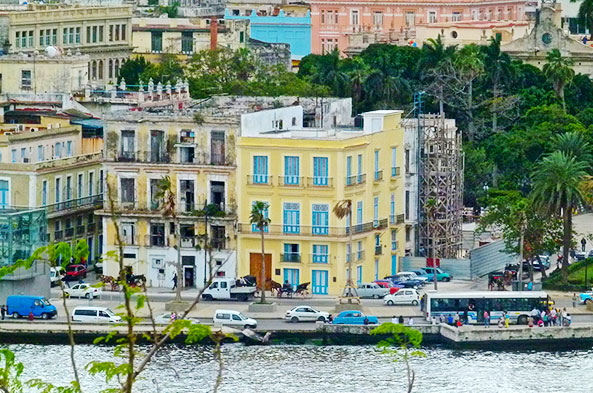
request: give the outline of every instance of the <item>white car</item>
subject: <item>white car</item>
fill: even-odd
[[[88,299],[95,298],[99,296],[102,291],[98,288],[92,287],[90,284],[83,283],[77,284],[69,288],[64,288],[64,295],[67,297],[76,297],[80,298],[84,297]]]
[[[398,304],[411,305],[415,306],[419,304],[420,299],[419,295],[416,290],[408,288],[403,288],[394,294],[391,294],[384,297],[384,303],[387,305],[393,305]]]
[[[173,312],[166,312],[164,313],[159,315],[154,318],[156,324],[168,324],[172,322],[173,320],[172,316]],[[198,324],[201,322],[197,319],[193,318],[186,318],[186,319],[191,321],[192,324]],[[179,315],[176,319],[180,318],[180,316]]]
[[[375,283],[360,283],[356,290],[356,294],[361,298],[370,298],[377,299],[382,298],[390,292],[389,288],[382,287]]]
[[[302,321],[319,321],[326,322],[329,318],[329,313],[317,310],[309,306],[297,306],[287,311],[284,317],[285,320],[290,321],[295,323]]]
[[[408,271],[404,271],[406,272],[401,272],[397,274],[404,275],[405,275],[409,277],[409,279],[413,280],[417,280],[422,282],[424,286],[427,282],[428,284],[428,277],[424,276],[420,276],[418,275],[414,272]]]
[[[257,320],[244,316],[241,312],[233,310],[216,310],[214,314],[213,320],[214,326],[231,326],[243,328],[250,328],[255,329],[257,326]]]
[[[53,287],[59,285],[59,281],[62,280],[64,276],[62,267],[61,269],[60,267],[60,273],[58,273],[58,268],[52,267],[50,269],[50,286]]]
[[[116,315],[113,311],[108,308],[104,307],[99,307],[81,306],[74,309],[71,317],[72,321],[78,322],[89,323],[117,323],[121,322],[121,317]]]

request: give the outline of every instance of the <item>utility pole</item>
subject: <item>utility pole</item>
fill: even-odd
[[[519,283],[520,289],[522,292],[523,288],[523,282],[522,278],[523,274],[523,254],[524,242],[525,220],[525,216],[523,212],[521,215],[520,234],[519,253],[520,257],[519,266]]]

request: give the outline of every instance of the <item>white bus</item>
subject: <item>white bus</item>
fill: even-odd
[[[491,322],[496,322],[507,311],[511,323],[527,324],[529,315],[534,308],[541,310],[546,308],[550,304],[550,299],[546,292],[530,291],[519,291],[515,292],[497,291],[462,292],[450,293],[429,291],[423,296],[421,306],[429,322],[434,317],[438,320],[442,314],[445,318],[458,313],[462,319],[466,317],[469,324],[480,324],[484,322],[483,311],[489,311]]]

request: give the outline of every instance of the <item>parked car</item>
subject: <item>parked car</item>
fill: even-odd
[[[403,288],[403,286],[394,284],[391,280],[375,280],[374,283],[384,288],[385,288],[389,289],[389,293],[391,294],[395,293],[402,288]]]
[[[591,303],[593,302],[593,288],[591,291],[583,293],[582,292],[579,296],[582,302],[586,304]]]
[[[588,258],[593,258],[593,249],[591,249],[588,254],[587,253]]]
[[[117,323],[121,322],[121,317],[116,315],[113,311],[106,307],[80,306],[82,307],[77,307],[73,310],[71,319],[76,322],[91,323]]]
[[[80,284],[76,284],[69,288],[64,288],[64,295],[67,297],[76,297],[80,298],[84,297],[88,299],[95,298],[101,294],[101,290],[86,283],[82,283]]]
[[[244,316],[241,312],[233,310],[216,310],[214,314],[213,320],[214,326],[232,326],[246,328],[250,328],[255,329],[257,326],[257,320]]]
[[[162,314],[160,314],[154,318],[155,323],[158,324],[167,324],[171,323],[174,319],[172,318],[173,312],[166,312]],[[184,319],[190,320],[192,324],[199,324],[201,320],[194,318],[186,318]],[[176,316],[175,319],[180,319],[180,316]]]
[[[584,251],[576,251],[574,254],[574,259],[575,257],[576,261],[581,261],[585,259],[586,257],[586,255]]]
[[[43,319],[50,319],[57,315],[57,308],[49,302],[45,297],[41,296],[12,295],[7,297],[6,305],[7,307],[7,314],[16,319],[23,317],[28,317],[32,313],[34,317],[40,317]]]
[[[103,274],[103,261],[101,257],[95,264],[95,273],[98,274]]]
[[[59,285],[59,281],[63,279],[64,277],[64,270],[61,268],[51,267],[50,270],[50,286],[53,287]]]
[[[378,299],[383,297],[389,293],[389,290],[375,283],[361,283],[356,290],[358,297],[365,298],[371,298]]]
[[[64,278],[65,280],[70,281],[77,281],[81,279],[86,278],[87,274],[87,270],[85,266],[83,265],[78,264],[74,265],[70,265],[66,267],[66,274]]]
[[[437,277],[437,281],[443,281],[447,282],[452,280],[453,276],[439,268],[436,268],[436,269]],[[425,267],[421,269],[427,273],[425,274],[433,276],[434,274],[434,270],[435,268],[431,267]]]
[[[365,316],[361,311],[355,310],[346,310],[348,311],[343,311],[333,320],[332,324],[340,324],[361,325],[365,325],[365,317],[369,324],[378,324],[378,318],[375,316]]]
[[[433,281],[433,277],[432,275],[428,275],[425,271],[421,269],[411,271],[414,272],[417,276],[422,277],[426,277],[428,282],[432,282]]]
[[[419,304],[420,298],[418,292],[415,290],[406,288],[399,291],[395,294],[385,296],[384,301],[385,305],[407,304],[415,306]]]
[[[422,282],[422,286],[428,283],[428,279],[426,275],[417,275],[415,272],[411,271],[404,271],[406,272],[401,272],[397,274],[408,277],[408,279],[415,280]]]
[[[405,288],[419,288],[422,284],[423,283],[417,280],[411,280],[407,277],[409,276],[404,276],[396,274],[397,275],[393,275],[384,277],[384,279],[386,279],[391,280],[394,284],[403,286]]]
[[[290,321],[294,323],[304,321],[319,321],[326,322],[329,318],[329,313],[317,310],[309,306],[297,306],[287,311],[284,317],[285,320]]]

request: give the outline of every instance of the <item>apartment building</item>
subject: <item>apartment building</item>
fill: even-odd
[[[175,265],[180,257],[183,273],[178,282],[185,287],[202,287],[209,276],[211,263],[218,271],[219,276],[235,277],[236,265],[234,226],[236,220],[235,171],[234,143],[239,124],[226,117],[218,119],[206,115],[198,121],[195,111],[161,111],[151,112],[115,111],[105,117],[105,143],[103,168],[110,186],[117,211],[121,237],[124,243],[124,263],[132,268],[134,274],[144,274],[152,287],[170,287],[176,271]],[[168,175],[177,199],[178,229],[172,218],[162,216],[160,202],[156,197],[159,181]],[[118,249],[112,213],[107,207],[96,212],[101,218],[104,231],[104,250],[109,251]],[[120,272],[116,261],[104,261],[104,273],[115,277]],[[205,251],[204,242],[206,236],[212,249],[211,253]],[[207,215],[205,206],[210,206]]]
[[[261,272],[261,250],[260,233],[249,221],[252,204],[259,200],[269,204],[268,216],[272,222],[265,231],[266,278],[279,282],[289,281],[295,288],[298,284],[309,282],[313,293],[321,295],[340,295],[348,273],[358,283],[374,280],[396,272],[398,267],[398,259],[404,255],[403,241],[404,231],[403,201],[404,183],[402,175],[404,132],[400,125],[402,111],[376,111],[363,114],[364,126],[360,128],[344,126],[333,117],[333,124],[324,128],[303,128],[303,108],[299,105],[290,107],[242,115],[241,135],[237,144],[237,193],[242,196],[238,204],[238,275],[251,274],[258,276]],[[339,220],[332,212],[333,207],[341,200],[350,200],[352,204],[351,223],[346,219]],[[353,272],[347,272],[347,261],[352,261]]]
[[[90,252],[89,260],[94,260],[101,255],[101,229],[94,216],[93,211],[102,205],[102,186],[101,153],[88,150],[95,144],[83,142],[81,126],[71,125],[68,119],[46,116],[39,116],[37,124],[0,124],[0,212],[44,209],[44,217],[47,221],[46,225],[38,225],[41,229],[40,239],[43,243],[65,241],[74,246],[78,239],[86,239],[89,246]]]
[[[17,6],[0,4],[0,41],[5,43],[4,53],[25,53],[32,54],[44,52],[46,48],[52,46],[62,54],[79,52],[88,55],[87,74],[89,81],[101,84],[116,80],[120,67],[130,56],[132,52],[131,19],[132,11],[129,5],[109,6],[84,6],[59,3],[57,4],[28,4]]]

